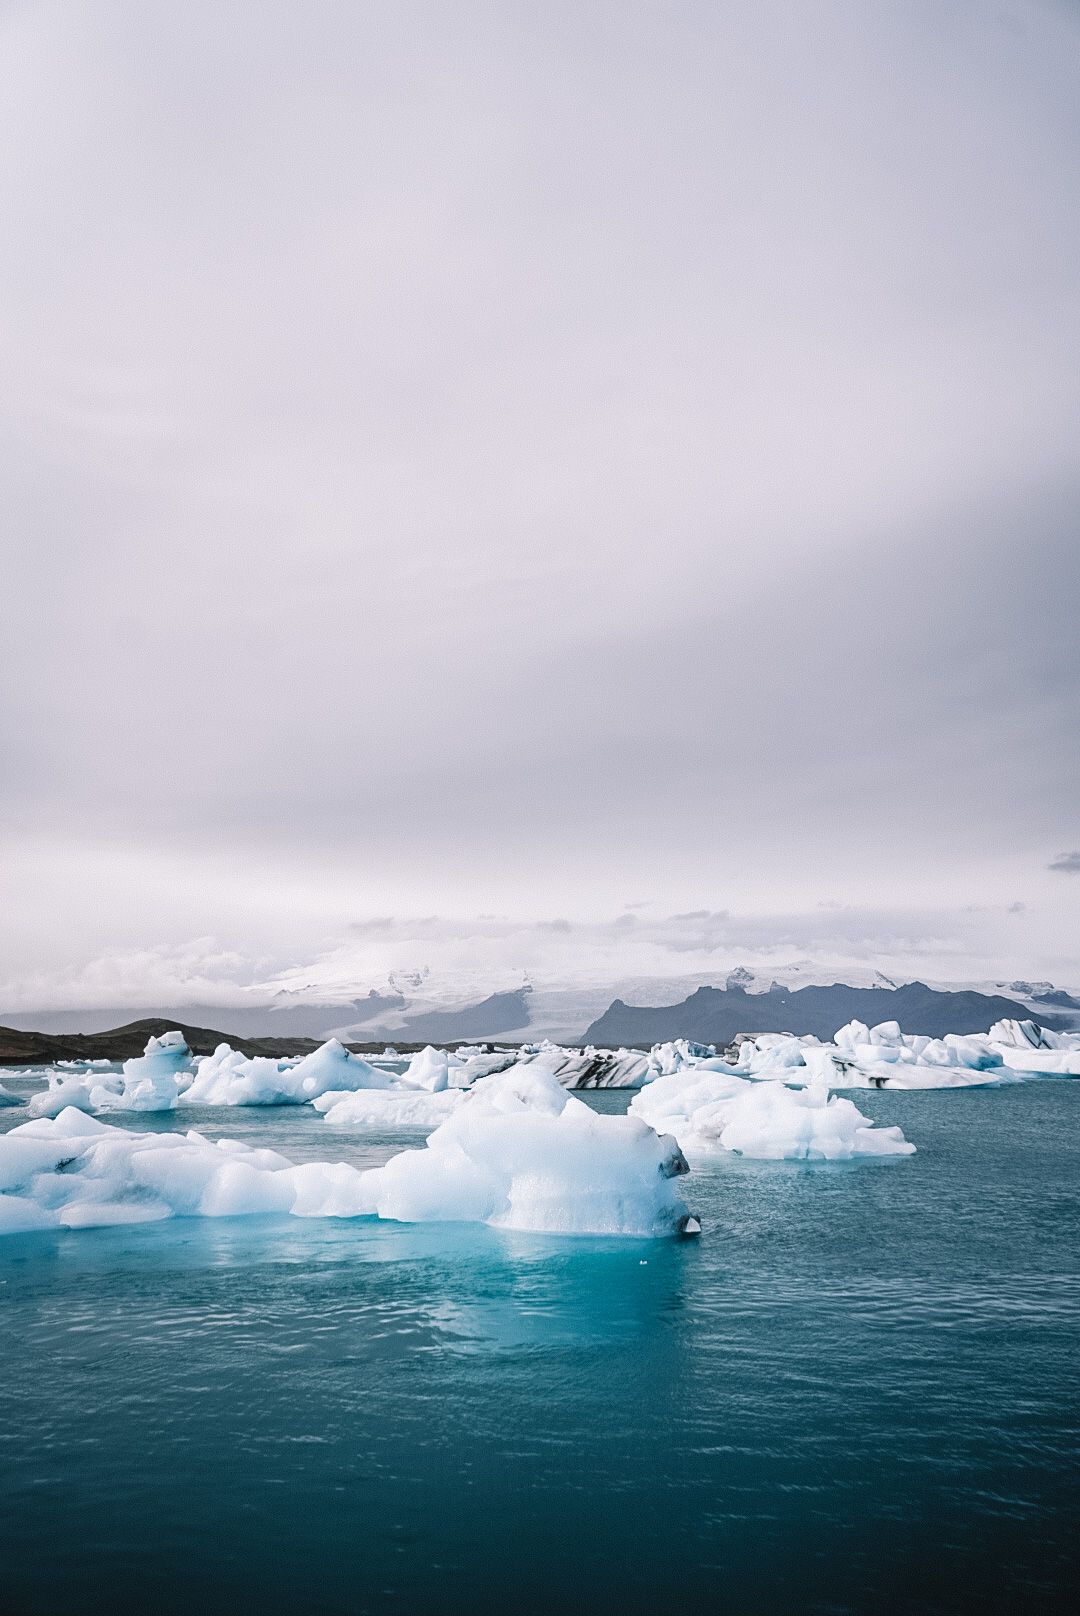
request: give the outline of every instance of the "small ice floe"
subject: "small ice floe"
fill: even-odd
[[[466,1091],[458,1088],[430,1092],[420,1089],[387,1088],[346,1093],[329,1091],[313,1101],[315,1110],[322,1112],[327,1123],[338,1129],[373,1130],[412,1127],[436,1128],[447,1119],[466,1097]]]
[[[379,1168],[361,1171],[342,1161],[295,1164],[276,1152],[225,1139],[212,1143],[199,1133],[139,1133],[108,1125],[74,1108],[20,1125],[0,1138],[0,1232],[152,1221],[177,1216],[229,1216],[275,1212],[310,1217],[377,1217],[402,1221],[469,1221],[518,1230],[645,1236],[675,1235],[690,1228],[690,1216],[674,1181],[689,1170],[674,1138],[662,1138],[638,1116],[599,1116],[566,1092],[551,1075],[519,1068],[481,1080],[421,1149],[402,1152]]]
[[[15,1106],[19,1106],[25,1103],[20,1097],[10,1092],[0,1082],[0,1108],[5,1108]]]
[[[672,1133],[688,1155],[732,1152],[764,1160],[836,1161],[912,1154],[916,1150],[897,1127],[879,1128],[859,1111],[852,1101],[829,1094],[828,1084],[820,1082],[795,1090],[781,1081],[751,1081],[729,1073],[691,1068],[655,1080],[634,1097],[629,1110],[659,1132]]]

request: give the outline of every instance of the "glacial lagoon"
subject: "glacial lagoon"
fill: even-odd
[[[917,1143],[915,1156],[868,1162],[697,1161],[679,1187],[703,1224],[700,1239],[559,1238],[464,1225],[286,1217],[186,1218],[106,1229],[37,1232],[0,1239],[4,1590],[19,1612],[335,1613],[540,1611],[939,1612],[1071,1609],[1077,1590],[1080,1281],[1079,1083],[1053,1078],[996,1089],[859,1093],[859,1108]],[[125,1116],[124,1126],[231,1136],[303,1160],[335,1158],[368,1167],[419,1141],[415,1131],[360,1138],[334,1133],[308,1106]],[[598,1110],[624,1110],[627,1090],[583,1095]],[[26,1118],[20,1107],[0,1116],[4,1130]]]

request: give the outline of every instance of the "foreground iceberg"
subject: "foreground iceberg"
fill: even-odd
[[[424,1150],[404,1152],[367,1176],[380,1216],[407,1221],[466,1219],[519,1230],[644,1235],[667,1235],[687,1227],[690,1216],[672,1181],[689,1169],[673,1138],[661,1138],[638,1117],[601,1116],[571,1096],[550,1073],[521,1064],[479,1081],[451,1118],[430,1137]]]
[[[73,1108],[23,1124],[0,1137],[0,1233],[55,1227],[75,1228],[150,1221],[177,1216],[228,1216],[277,1212],[309,1217],[377,1216],[402,1221],[477,1221],[520,1230],[651,1236],[671,1235],[687,1228],[691,1219],[673,1181],[689,1169],[674,1139],[660,1137],[639,1118],[599,1116],[567,1093],[550,1075],[519,1068],[480,1081],[423,1149],[403,1152],[380,1168],[361,1171],[345,1163],[294,1163],[275,1152],[223,1139],[214,1144],[198,1133],[138,1133],[110,1126]]]
[[[829,1095],[828,1084],[820,1082],[795,1090],[780,1081],[751,1081],[727,1072],[691,1068],[656,1079],[634,1097],[629,1110],[659,1132],[671,1132],[688,1155],[728,1151],[759,1159],[834,1161],[913,1154],[916,1146],[906,1141],[899,1127],[878,1128],[849,1100]]]

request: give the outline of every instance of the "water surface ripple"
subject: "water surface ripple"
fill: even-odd
[[[198,1220],[0,1239],[2,1577],[4,1613],[263,1613],[654,1611],[949,1613],[1073,1610],[1076,1604],[1080,1285],[1079,1084],[1061,1081],[994,1090],[859,1094],[857,1103],[884,1124],[899,1123],[920,1148],[909,1160],[817,1167],[729,1160],[693,1170],[687,1192],[705,1231],[699,1241],[646,1242],[501,1234],[485,1228],[275,1219]],[[413,1137],[350,1142],[305,1110],[146,1118],[140,1125],[234,1134],[295,1156],[376,1161]]]

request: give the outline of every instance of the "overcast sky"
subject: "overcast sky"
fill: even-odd
[[[0,993],[12,1006],[59,996],[86,962],[205,940],[247,962],[300,963],[372,917],[498,915],[604,924],[630,906],[739,914],[987,912],[1001,969],[1079,974],[1080,796],[1077,697],[1080,651],[1080,8],[1070,0],[788,0],[506,4],[241,0],[71,4],[0,0],[0,390],[3,923]]]

